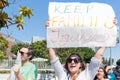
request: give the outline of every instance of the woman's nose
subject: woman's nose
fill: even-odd
[[[74,63],[74,61],[73,59],[71,63]]]

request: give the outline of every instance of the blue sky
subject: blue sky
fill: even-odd
[[[1,30],[1,32],[3,32],[7,34],[9,34],[19,40],[24,41],[30,41],[32,40],[32,36],[36,36],[45,37],[46,39],[46,34],[45,23],[48,18],[48,6],[49,2],[79,2],[83,3],[98,2],[104,3],[108,4],[112,6],[115,12],[116,16],[118,20],[118,26],[120,26],[120,8],[119,6],[120,0],[17,0],[16,4],[10,5],[11,6],[5,9],[11,14],[9,15],[18,13],[18,9],[20,8],[17,8],[21,5],[25,5],[33,9],[34,16],[30,19],[29,20],[26,18],[25,17],[26,23],[25,25],[24,23],[24,30],[20,30],[20,31],[14,26],[9,27],[9,29],[4,28],[4,29]],[[111,48],[112,58],[114,58],[116,62],[117,59],[120,59],[120,43],[118,44],[117,45],[117,46],[113,48]],[[110,48],[106,48],[108,49],[106,50],[104,56],[109,57],[110,55]],[[120,30],[119,33],[120,35]]]

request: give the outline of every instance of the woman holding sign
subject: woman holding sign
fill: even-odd
[[[105,47],[100,47],[102,48],[99,48],[94,56],[94,58],[93,56],[90,63],[84,70],[84,67],[82,59],[77,53],[73,53],[68,57],[66,61],[65,68],[62,66],[60,62],[58,56],[57,58],[55,49],[51,48],[49,48],[49,53],[51,61],[52,66],[53,66],[58,77],[58,80],[93,80],[98,70],[101,63],[102,56],[105,50]]]
[[[85,68],[83,62],[82,58],[81,57],[78,53],[73,53],[66,59],[66,63],[64,67],[62,65],[59,60],[59,59],[56,54],[56,50],[53,48],[49,48],[49,52],[51,63],[51,64],[54,68],[56,75],[57,73],[58,79],[59,80],[94,80],[94,78],[100,66],[103,55],[104,52],[106,48],[105,47],[101,47],[97,49],[96,54],[92,58],[89,65]],[[47,21],[46,26],[47,28],[49,25],[49,21]],[[117,23],[116,18],[115,19],[113,22],[115,24]]]

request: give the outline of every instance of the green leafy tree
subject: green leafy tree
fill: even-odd
[[[90,48],[84,47],[81,47],[77,48],[58,48],[57,51],[57,55],[60,56],[60,61],[63,63],[65,63],[66,59],[71,53],[75,53],[75,52],[81,55],[82,59],[86,62],[85,63],[89,62],[91,58],[94,54],[94,51]]]
[[[120,59],[118,59],[116,63],[116,64],[120,66]]]
[[[108,61],[107,58],[103,57],[102,59],[102,63],[106,65],[108,65]]]
[[[11,51],[12,53],[17,54],[17,52],[21,47],[26,45],[27,46],[32,46],[32,47],[34,50],[34,55],[35,57],[39,57],[48,58],[48,49],[46,47],[46,40],[42,40],[44,41],[38,41],[30,44],[28,43],[18,43],[12,46]]]
[[[0,49],[1,51],[5,51],[8,47],[8,41],[3,37],[2,36],[0,33]]]
[[[4,53],[2,52],[6,52],[5,51],[8,47],[8,41],[3,37],[2,36],[0,33],[0,60],[1,60],[5,58],[6,58]]]
[[[108,65],[112,65],[114,63],[114,59],[113,58],[109,58],[108,63]]]
[[[7,28],[12,25],[16,24],[18,29],[23,29],[24,28],[23,25],[24,21],[25,22],[24,18],[26,17],[31,18],[29,17],[33,16],[33,14],[32,9],[31,9],[26,6],[20,6],[19,14],[17,15],[9,16],[8,12],[5,11],[6,8],[10,7],[10,5],[15,4],[15,2],[18,0],[0,0],[0,29],[4,28],[5,26]]]
[[[75,53],[75,52],[81,55],[81,56],[86,63],[90,61],[91,57],[94,55],[94,51],[90,48],[84,47],[79,47],[77,48],[57,48],[56,50],[57,54],[59,57],[61,62],[64,63],[65,63],[66,59],[71,53]],[[34,51],[34,56],[36,57],[40,57],[49,59],[49,54],[47,46],[47,44],[46,40],[41,40],[43,41],[39,41],[29,44],[29,45],[33,47]],[[11,50],[12,50],[13,53],[16,53],[19,49],[22,44],[16,44],[18,45],[14,45]]]
[[[0,50],[0,60],[7,58],[6,57],[4,53],[2,53],[4,52]]]
[[[41,40],[43,41],[38,41],[31,44],[32,48],[33,46],[34,52],[35,57],[37,57],[48,58],[48,52],[46,40]]]
[[[112,58],[107,58],[103,57],[102,59],[102,63],[108,66],[112,65],[114,63],[114,59]]]
[[[86,62],[84,63],[89,63],[92,57],[94,56],[95,52],[90,48],[86,48],[88,47],[84,48],[83,48],[81,52],[82,52],[84,61]]]
[[[57,48],[56,50],[57,54],[59,57],[61,62],[64,63],[65,63],[67,57],[72,53],[76,52],[80,54],[83,59],[86,63],[90,61],[91,57],[94,55],[94,51],[90,48],[84,47],[85,48],[78,47],[80,48]],[[31,45],[34,49],[35,53],[34,53],[36,57],[48,58],[49,60],[49,54],[47,46],[47,44],[46,40],[41,40],[43,41],[38,41],[31,44]]]

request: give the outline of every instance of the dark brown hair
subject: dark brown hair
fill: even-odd
[[[108,79],[107,73],[103,67],[99,67],[99,69],[102,69],[104,73],[104,78],[107,79]],[[94,80],[98,80],[97,74],[94,79]]]
[[[81,63],[81,67],[80,68],[82,72],[85,68],[85,66],[80,55],[77,53],[72,53],[66,60],[65,67],[64,65],[65,69],[68,71],[69,74],[68,64],[67,60],[72,56],[76,56],[80,59]]]
[[[28,56],[32,55],[31,56],[30,60],[32,60],[34,56],[34,51],[32,47],[28,46],[23,46],[20,48],[27,48],[28,50],[28,54],[27,52]]]

